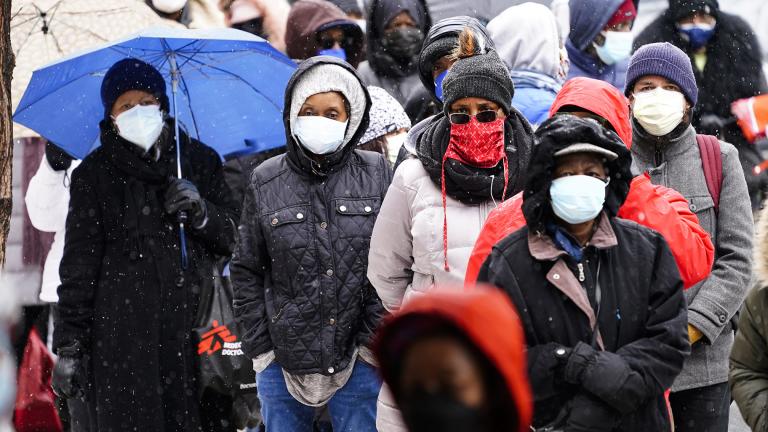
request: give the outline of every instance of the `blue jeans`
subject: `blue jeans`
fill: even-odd
[[[328,403],[329,410],[334,432],[376,432],[375,424],[377,399],[382,384],[374,367],[359,360],[355,364],[351,377],[344,387],[338,390]],[[274,362],[257,376],[257,385],[263,419],[267,432],[312,432],[315,415],[315,408],[307,406],[299,402],[288,392],[281,367]]]

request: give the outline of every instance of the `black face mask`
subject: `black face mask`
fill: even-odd
[[[263,30],[263,17],[258,17],[250,20],[232,25],[231,27],[240,30],[250,33],[263,38],[267,39],[269,35],[265,34]]]
[[[393,30],[386,31],[381,43],[386,53],[399,63],[404,65],[409,63],[418,61],[418,56],[422,46],[424,36],[421,30],[411,27],[401,27]]]
[[[420,393],[412,396],[403,402],[401,407],[404,420],[410,432],[429,432],[433,431],[448,432],[463,432],[467,431],[480,432],[492,431],[490,419],[478,409],[469,407],[457,401],[453,397],[443,394],[434,394]]]

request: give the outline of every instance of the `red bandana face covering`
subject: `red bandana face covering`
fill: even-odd
[[[508,182],[508,161],[504,145],[504,132],[505,118],[498,118],[491,122],[483,123],[478,121],[473,115],[467,124],[451,124],[450,138],[448,147],[443,157],[442,164],[442,196],[444,215],[443,240],[444,246],[444,266],[446,271],[450,271],[447,255],[447,213],[445,171],[445,164],[448,159],[453,159],[469,166],[480,168],[493,168],[503,161],[504,175],[504,188],[501,199],[505,199]],[[493,190],[493,185],[491,185],[490,197],[492,198]]]

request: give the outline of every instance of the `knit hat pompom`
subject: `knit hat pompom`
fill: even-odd
[[[471,28],[465,27],[459,36],[458,43],[451,55],[455,62],[448,72],[443,82],[444,110],[447,115],[453,102],[463,98],[472,97],[482,98],[497,103],[506,113],[510,112],[514,88],[508,69],[495,51],[487,49],[482,38],[477,38]]]
[[[451,54],[450,59],[455,62],[456,61],[484,53],[482,48],[478,46],[478,43],[475,39],[474,31],[470,27],[465,27],[463,31],[459,34],[458,43]]]

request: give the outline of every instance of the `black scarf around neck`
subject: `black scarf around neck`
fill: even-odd
[[[124,192],[125,213],[123,217],[123,227],[126,232],[126,252],[132,260],[137,260],[146,252],[145,244],[149,238],[156,238],[165,232],[163,225],[165,215],[163,209],[163,194],[175,165],[175,145],[170,127],[166,124],[157,143],[157,150],[151,149],[146,156],[139,147],[119,136],[110,122],[104,121],[101,125],[101,143],[109,163],[126,177]],[[154,151],[160,151],[158,160],[151,157]]]
[[[492,199],[501,202],[505,187],[503,165],[501,161],[496,167],[486,169],[473,167],[449,158],[445,164],[446,195],[468,205],[476,205]],[[529,161],[533,143],[533,134],[527,123],[521,123],[516,114],[512,111],[507,117],[505,124],[505,150],[507,154],[509,166],[507,198],[521,191],[525,184],[525,172]],[[419,158],[434,184],[441,187],[442,167],[442,160],[449,144],[451,123],[444,114],[438,114],[418,138],[416,149]]]

